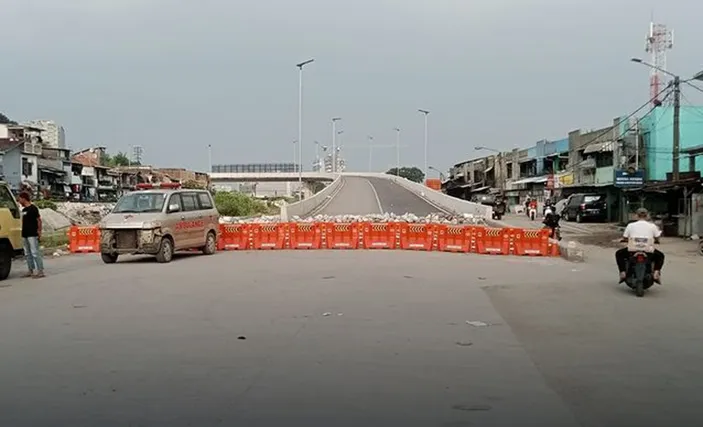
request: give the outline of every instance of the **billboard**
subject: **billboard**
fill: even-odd
[[[636,171],[633,167],[628,169],[618,169],[614,170],[614,186],[617,187],[623,188],[642,187],[644,184],[644,170],[640,169]]]

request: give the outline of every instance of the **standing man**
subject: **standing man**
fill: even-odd
[[[20,193],[18,201],[22,206],[22,235],[23,245],[28,267],[28,271],[23,277],[41,278],[44,277],[43,255],[40,248],[40,241],[42,226],[42,222],[39,209],[35,205],[31,203],[31,195],[27,192]]]

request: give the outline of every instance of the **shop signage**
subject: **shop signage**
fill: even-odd
[[[644,170],[635,170],[633,167],[628,169],[618,169],[614,171],[614,186],[623,188],[634,187],[642,187],[644,184]]]

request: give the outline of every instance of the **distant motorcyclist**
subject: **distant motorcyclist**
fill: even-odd
[[[639,208],[636,213],[638,219],[635,222],[628,224],[623,234],[622,240],[626,241],[632,238],[643,238],[650,239],[657,243],[662,233],[660,229],[653,223],[649,221],[649,214],[646,208]],[[625,281],[627,276],[627,265],[630,254],[628,248],[624,247],[615,252],[615,256],[620,275],[620,282]],[[651,259],[653,264],[653,279],[660,284],[661,271],[664,263],[664,254],[655,248],[651,255]]]
[[[551,206],[545,209],[543,223],[546,227],[550,229],[551,233],[550,237],[560,239],[556,232],[559,227],[559,222],[560,218],[553,210]]]

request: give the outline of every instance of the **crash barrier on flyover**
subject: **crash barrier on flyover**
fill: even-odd
[[[340,189],[343,184],[343,181],[341,175],[332,175],[335,179],[320,191],[302,200],[289,204],[284,203],[281,207],[281,211],[280,215],[283,222],[287,221],[295,216],[299,216],[301,217],[312,214],[327,203],[331,197]]]
[[[269,223],[219,224],[218,250],[227,250],[324,249],[393,249],[485,254],[490,255],[544,256],[560,256],[559,244],[549,238],[549,230],[542,229],[499,228],[471,225],[400,223],[378,223],[361,222],[357,223]],[[98,228],[73,226],[69,231],[69,251],[73,253],[100,252],[100,233]]]

